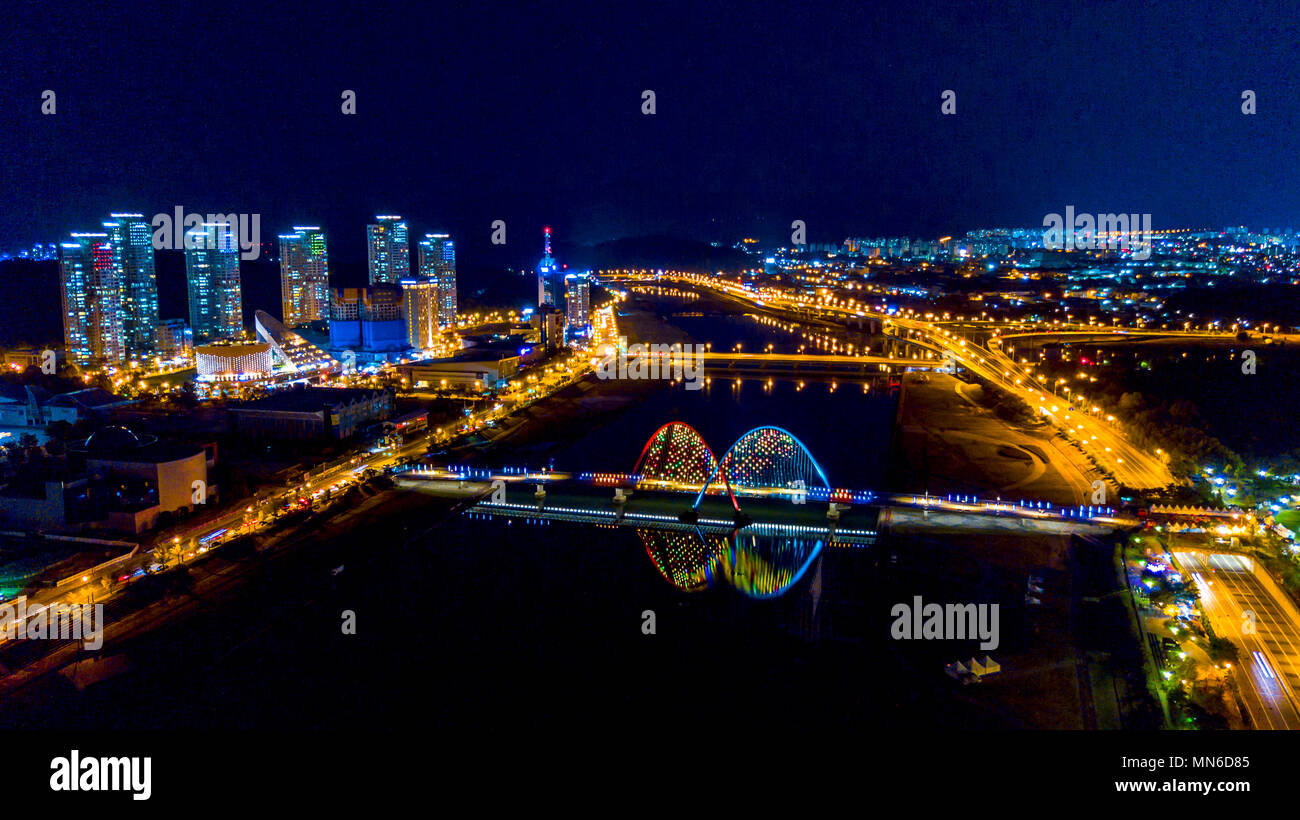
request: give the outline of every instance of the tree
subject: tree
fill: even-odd
[[[197,408],[198,402],[198,398],[192,383],[187,381],[184,384],[181,391],[175,395],[175,401],[183,407],[189,409]]]
[[[1235,644],[1225,638],[1217,636],[1212,636],[1209,641],[1207,648],[1209,656],[1215,663],[1236,662],[1238,658],[1238,650]]]

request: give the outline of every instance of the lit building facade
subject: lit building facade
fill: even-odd
[[[425,350],[434,347],[438,338],[440,322],[440,289],[436,281],[427,279],[408,279],[401,282],[408,343],[417,350]]]
[[[201,346],[195,349],[195,360],[197,375],[201,380],[223,379],[228,380],[239,380],[264,378],[272,374],[273,360],[271,345],[263,343],[249,344],[221,345]]]
[[[120,269],[116,262],[116,251],[107,233],[73,233],[71,242],[60,244],[61,293],[66,357],[79,364],[96,364],[117,365],[124,362],[126,355],[121,297]]]
[[[123,315],[123,334],[127,357],[142,358],[156,352],[156,331],[159,320],[158,298],[152,225],[140,214],[114,213],[104,225],[114,249],[114,263],[118,268],[120,283],[120,302]]]
[[[410,277],[409,241],[407,225],[400,215],[378,215],[375,223],[367,226],[368,265],[371,284],[390,283],[395,284]]]
[[[308,340],[300,334],[286,328],[283,323],[263,310],[254,310],[253,325],[257,339],[271,347],[273,366],[281,366],[289,370],[297,372],[326,369],[333,366],[335,362],[326,352]]]
[[[193,354],[193,339],[191,330],[184,319],[169,319],[158,323],[155,334],[156,342],[155,353],[164,360],[191,359]]]
[[[580,274],[570,274],[565,277],[566,291],[566,320],[570,333],[581,331],[590,325],[590,276],[586,273]]]
[[[185,233],[185,249],[190,325],[195,343],[243,337],[243,326],[239,264],[240,252],[238,242],[228,223],[205,223]]]
[[[558,264],[552,255],[551,243],[552,233],[550,226],[545,226],[544,231],[544,254],[537,267],[538,285],[538,305],[550,305],[558,308],[562,308],[563,298],[563,278]]]
[[[437,288],[438,324],[442,326],[454,325],[457,312],[455,253],[454,242],[448,234],[428,234],[420,243],[420,275],[436,283]]]
[[[328,318],[329,310],[328,261],[325,234],[317,227],[295,227],[293,234],[279,235],[280,249],[282,311],[284,325],[292,328]]]

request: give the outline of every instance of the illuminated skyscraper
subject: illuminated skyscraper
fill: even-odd
[[[457,310],[455,255],[454,243],[448,234],[426,234],[426,238],[420,242],[420,273],[424,278],[434,281],[437,287],[438,325],[443,326],[454,324]]]
[[[558,264],[552,255],[551,246],[551,228],[547,225],[544,229],[544,257],[539,261],[537,269],[538,281],[538,305],[551,305],[561,309],[563,302],[563,278]]]
[[[128,357],[142,357],[154,354],[156,346],[156,330],[159,322],[158,301],[152,227],[142,214],[110,214],[111,221],[103,223],[114,249],[114,263],[117,267],[121,288],[120,299],[125,350]]]
[[[586,273],[580,274],[570,274],[565,277],[566,291],[566,322],[570,333],[581,331],[590,325],[590,276]]]
[[[280,252],[283,325],[292,328],[315,321],[328,319],[330,304],[326,239],[319,227],[294,227],[294,233],[280,236]]]
[[[237,238],[228,223],[205,223],[185,233],[185,249],[188,286],[190,324],[195,344],[223,339],[243,337],[243,328],[239,264],[240,252]]]
[[[401,282],[408,343],[417,350],[423,350],[433,347],[438,337],[440,323],[439,318],[439,287],[436,281],[428,279],[408,279]]]
[[[120,268],[116,262],[116,250],[107,233],[72,233],[73,242],[62,244],[60,257],[62,305],[66,353],[69,359],[79,364],[122,364],[126,355],[124,339]]]
[[[408,234],[407,226],[402,217],[395,215],[378,215],[375,223],[367,226],[368,257],[370,280],[371,284],[386,283],[397,283],[404,279],[410,278],[410,268]]]

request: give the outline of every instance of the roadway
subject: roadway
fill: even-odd
[[[1254,727],[1262,729],[1300,729],[1300,715],[1295,698],[1300,679],[1300,615],[1292,604],[1260,578],[1252,558],[1233,554],[1213,554],[1200,551],[1175,551],[1174,557],[1184,575],[1193,579],[1200,593],[1201,602],[1216,633],[1232,641],[1239,649],[1238,663],[1234,664],[1233,675]],[[1254,632],[1248,628],[1247,612],[1254,613]]]

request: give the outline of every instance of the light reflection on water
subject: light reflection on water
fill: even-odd
[[[739,533],[729,535],[706,533],[699,530],[681,531],[640,528],[637,532],[653,564],[665,580],[682,591],[690,593],[704,591],[722,581],[748,597],[766,599],[779,597],[797,584],[820,554],[825,542],[820,538],[776,537]]]

